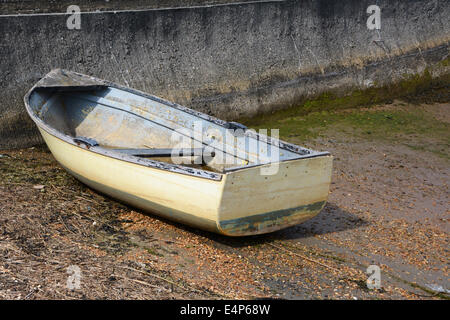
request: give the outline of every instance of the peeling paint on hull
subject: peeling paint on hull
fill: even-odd
[[[280,210],[262,214],[241,218],[223,221],[219,222],[219,227],[222,232],[230,236],[239,236],[260,234],[278,230],[292,226],[307,220],[317,215],[323,208],[326,202],[325,201],[321,201],[315,203],[288,209]]]

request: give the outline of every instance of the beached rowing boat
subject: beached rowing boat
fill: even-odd
[[[231,236],[238,236],[267,233],[300,223],[316,215],[324,207],[328,194],[331,177],[332,157],[328,152],[318,152],[297,146],[250,130],[237,123],[223,121],[151,95],[92,77],[60,69],[52,71],[37,83],[24,98],[27,111],[37,126],[54,157],[64,168],[82,182],[95,189],[129,204],[172,220],[203,229]]]

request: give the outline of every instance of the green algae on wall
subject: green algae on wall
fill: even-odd
[[[312,99],[306,99],[300,103],[291,107],[269,113],[262,114],[256,117],[240,119],[246,126],[259,126],[260,124],[287,118],[294,116],[305,115],[314,112],[329,111],[372,106],[376,104],[389,103],[396,99],[401,99],[413,103],[421,103],[446,102],[450,101],[450,72],[434,78],[427,68],[422,74],[416,75],[404,75],[404,80],[393,84],[377,87],[377,83],[371,88],[350,90],[348,94],[343,95],[333,92],[325,92]]]

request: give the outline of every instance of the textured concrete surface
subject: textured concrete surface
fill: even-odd
[[[0,85],[3,101],[0,107],[0,148],[27,146],[39,142],[37,131],[25,113],[22,99],[27,90],[52,68],[63,68],[99,77],[151,93],[224,119],[233,119],[295,104],[301,99],[331,90],[347,90],[395,82],[407,75],[420,73],[427,67],[448,57],[448,44],[450,37],[450,1],[357,0],[331,1],[322,0],[253,2],[224,4],[219,1],[205,6],[206,1],[190,1],[182,8],[177,8],[182,1],[130,1],[130,7],[139,11],[91,12],[100,1],[80,1],[83,11],[91,11],[81,15],[81,30],[69,30],[66,26],[67,15],[55,13],[59,7],[48,6],[36,11],[26,7],[13,6],[11,1],[3,2],[0,17]],[[366,8],[376,1],[381,8],[381,30],[368,30]],[[128,8],[117,6],[118,1],[111,1],[111,5],[101,9],[123,10]]]
[[[271,1],[271,0],[125,0],[76,0],[78,1],[70,0],[1,0],[0,14],[11,14],[50,13],[56,13],[65,12],[68,6],[75,4],[79,6],[82,11],[88,11],[129,10],[143,10],[155,8],[175,8],[182,7],[205,6],[211,6],[234,3],[257,2]],[[278,0],[272,0],[273,3]]]

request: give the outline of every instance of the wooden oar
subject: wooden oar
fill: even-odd
[[[205,152],[205,149],[199,148],[169,149],[171,148],[162,148],[160,149],[112,149],[113,151],[124,153],[128,155],[143,157],[169,157],[176,156],[174,157],[196,156],[196,155],[203,156],[208,156],[215,157],[215,151],[209,152]]]
[[[176,157],[195,156],[197,155],[215,157],[215,152],[213,151],[205,152],[205,148],[186,148],[175,150],[176,149],[166,148],[153,149],[149,148],[139,148],[127,149],[110,149],[117,152],[124,153],[128,155],[143,157]],[[85,144],[88,149],[94,146],[98,146],[99,144],[95,139],[84,137],[77,137],[73,139],[78,145],[81,143]]]

